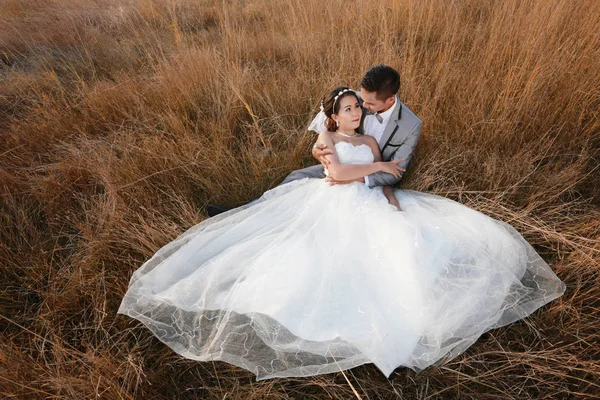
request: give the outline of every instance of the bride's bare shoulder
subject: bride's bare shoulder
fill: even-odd
[[[335,132],[325,131],[320,132],[317,142],[323,143],[326,144],[332,144],[336,141],[334,140]]]

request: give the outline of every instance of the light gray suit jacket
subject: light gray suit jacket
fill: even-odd
[[[406,170],[412,156],[415,148],[419,140],[422,122],[406,105],[399,101],[395,105],[391,116],[384,130],[384,132],[378,144],[381,151],[383,161],[391,161],[397,159],[403,158],[405,159],[397,164]],[[287,176],[281,184],[285,184],[298,179],[307,178],[325,178],[324,169],[321,163],[310,167],[294,171]],[[402,178],[396,178],[392,175],[384,172],[379,172],[369,175],[369,186],[371,187],[397,184]],[[364,133],[364,120],[367,114],[367,110],[363,107],[363,114],[359,128],[359,132]],[[359,92],[358,97],[362,104]]]

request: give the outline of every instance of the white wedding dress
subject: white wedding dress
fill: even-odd
[[[255,202],[201,222],[161,249],[134,273],[118,311],[144,323],[160,340],[185,357],[201,361],[220,360],[252,371],[259,380],[275,377],[308,376],[348,369],[366,363],[374,363],[387,377],[400,365],[419,371],[433,364],[440,364],[463,352],[485,332],[521,319],[564,293],[565,285],[513,227],[446,198],[407,190],[395,190],[403,212],[389,205],[380,188],[371,189],[361,183],[331,186],[322,180],[307,178],[274,188]],[[373,163],[371,148],[342,142],[335,145],[341,163]]]

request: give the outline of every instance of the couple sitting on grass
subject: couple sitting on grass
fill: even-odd
[[[485,332],[523,318],[564,293],[565,285],[513,227],[444,197],[395,188],[407,167],[419,139],[422,122],[398,98],[400,79],[398,72],[389,66],[377,65],[368,70],[361,81],[359,92],[346,87],[337,87],[323,98],[320,111],[309,128],[320,133],[312,153],[321,164],[292,172],[282,183],[247,205],[228,210],[213,205],[212,217],[196,225],[166,245],[134,272],[118,312],[140,320],[162,341],[182,356],[201,361],[221,360],[253,372],[259,380],[276,377],[310,376],[343,370],[373,362],[386,377],[401,365],[417,371],[448,361],[466,350]]]

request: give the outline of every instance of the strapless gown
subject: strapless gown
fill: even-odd
[[[564,293],[565,285],[514,228],[449,199],[409,190],[395,190],[402,212],[389,205],[380,188],[371,189],[361,183],[331,186],[322,180],[308,178],[275,187],[256,201],[201,222],[166,245],[134,272],[118,312],[140,320],[156,337],[184,357],[200,361],[221,360],[253,372],[259,380],[276,377],[307,376],[344,370],[372,362],[388,377],[400,365],[418,371],[435,364],[440,365],[466,350],[485,332],[523,318]],[[371,148],[342,142],[335,145],[341,163],[373,163]]]

